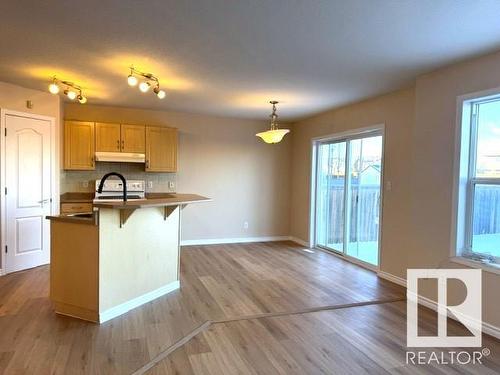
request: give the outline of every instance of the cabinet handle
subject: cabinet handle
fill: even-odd
[[[117,140],[117,149],[120,150],[120,140]]]
[[[124,140],[121,141],[122,147],[122,151],[124,148]]]
[[[146,160],[146,169],[149,169],[149,160]]]
[[[95,165],[95,161],[93,155],[91,158],[92,167],[96,166]]]

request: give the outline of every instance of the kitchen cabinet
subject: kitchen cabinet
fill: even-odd
[[[174,128],[166,127],[94,122],[76,121],[65,121],[64,133],[64,170],[95,170],[95,152],[107,152],[144,153],[146,158],[145,172],[177,172],[178,131]]]
[[[65,121],[64,132],[64,169],[69,170],[95,170],[95,161],[94,157],[95,151],[95,125],[93,122],[71,121]]]
[[[91,203],[87,203],[81,202],[83,203],[62,203],[61,206],[61,214],[86,213],[94,211],[93,210],[93,204]]]
[[[141,125],[134,125],[111,123],[96,123],[96,152],[117,152],[140,153],[145,153],[145,126]]]
[[[177,172],[177,152],[178,136],[177,129],[173,128],[152,126],[146,126],[146,172]]]
[[[121,124],[121,152],[136,153],[145,153],[145,126],[141,125],[133,125]]]
[[[120,152],[121,148],[121,125],[114,123],[99,123],[99,122],[95,124],[96,138],[96,152]]]

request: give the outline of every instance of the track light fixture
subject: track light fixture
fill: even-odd
[[[138,80],[137,76],[144,79],[139,85],[139,90],[144,93],[148,92],[152,85],[154,86],[153,91],[159,99],[165,98],[166,94],[164,90],[160,89],[160,85],[159,81],[157,77],[150,73],[145,73],[140,71],[136,69],[132,66],[130,69],[130,73],[127,78],[127,81],[130,86],[135,86],[138,84]]]
[[[71,100],[77,99],[80,104],[84,104],[87,102],[87,98],[83,95],[82,90],[80,86],[68,81],[62,80],[58,80],[56,76],[53,76],[52,82],[49,86],[49,92],[55,95],[60,92],[60,85],[65,86],[63,93]]]

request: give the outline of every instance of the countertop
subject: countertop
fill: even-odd
[[[175,206],[201,202],[211,201],[211,199],[206,197],[195,194],[161,193],[146,193],[146,199],[136,200],[132,200],[125,202],[121,201],[93,203],[93,207],[98,208],[108,208],[124,210],[133,210],[142,208],[153,207]],[[95,213],[89,217],[63,215],[46,216],[47,219],[82,224],[97,225],[97,213]],[[61,203],[79,203],[83,202],[92,203],[95,194],[91,193],[66,193],[61,196]]]
[[[126,209],[136,209],[150,207],[158,207],[180,205],[201,202],[209,201],[212,199],[195,194],[164,193],[146,193],[146,199],[136,200],[132,200],[125,202],[121,201],[111,202],[102,202],[94,203],[94,207],[101,208]]]
[[[85,216],[80,216],[62,215],[46,216],[46,219],[51,220],[61,221],[71,223],[78,224],[97,225],[98,223],[97,217],[97,213],[95,212],[91,214],[89,214],[89,217]]]

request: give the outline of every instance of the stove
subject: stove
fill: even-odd
[[[114,202],[123,200],[123,185],[121,180],[117,179],[107,179],[104,183],[102,194],[97,191],[101,180],[96,180],[95,185],[95,196],[94,203],[101,202]],[[127,180],[127,200],[136,200],[145,199],[145,180]]]

